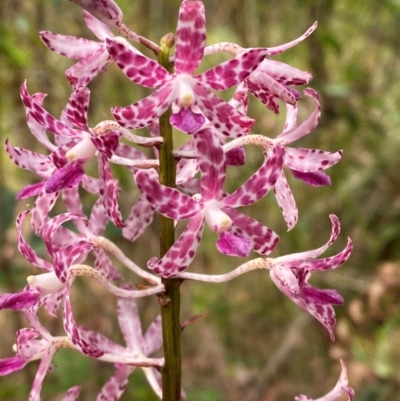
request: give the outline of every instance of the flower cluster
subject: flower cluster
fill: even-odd
[[[7,293],[0,296],[0,309],[22,310],[30,326],[18,331],[14,356],[0,360],[0,376],[22,369],[29,361],[41,360],[28,400],[40,400],[41,387],[54,355],[61,348],[70,348],[89,357],[115,364],[115,372],[96,399],[101,400],[116,400],[120,398],[135,367],[141,367],[155,393],[162,399],[161,369],[165,359],[148,356],[163,347],[161,317],[156,317],[143,336],[135,298],[156,295],[160,298],[166,291],[165,281],[169,279],[224,282],[254,269],[268,269],[272,281],[285,295],[320,321],[334,338],[335,313],[332,305],[341,305],[344,299],[336,291],[314,288],[307,282],[312,271],[336,269],[347,260],[352,250],[350,238],[344,250],[334,256],[317,259],[336,239],[341,228],[338,217],[331,215],[332,233],[328,242],[318,249],[274,258],[268,257],[278,244],[279,235],[264,224],[237,210],[241,207],[249,206],[273,192],[289,230],[298,222],[298,209],[285,175],[288,171],[296,178],[311,186],[330,185],[330,178],[324,171],[341,160],[342,151],[330,152],[312,149],[293,148],[288,145],[313,132],[321,115],[318,93],[310,87],[302,92],[315,103],[315,110],[302,122],[297,124],[297,108],[302,94],[292,86],[309,84],[311,74],[269,58],[283,52],[307,38],[316,28],[315,23],[300,38],[278,47],[245,49],[234,43],[219,43],[206,47],[205,7],[201,1],[182,0],[175,37],[167,35],[159,46],[129,29],[123,22],[123,13],[113,0],[73,0],[82,7],[85,24],[98,37],[99,42],[47,32],[39,33],[48,49],[79,62],[65,72],[73,90],[59,118],[51,115],[44,106],[45,93],[30,94],[26,82],[22,83],[21,96],[29,129],[49,153],[41,154],[12,145],[14,138],[6,139],[6,152],[17,166],[34,172],[41,178],[38,183],[24,187],[17,195],[17,199],[36,197],[31,210],[24,211],[17,217],[18,248],[27,261],[43,272],[27,279],[28,285],[18,293]],[[98,333],[77,326],[72,311],[70,289],[78,275],[93,279],[118,298],[118,320],[127,345],[119,345]],[[91,128],[88,123],[90,91],[86,86],[113,61],[132,83],[155,90],[148,96],[127,107],[113,107],[114,120],[100,121]],[[166,253],[148,260],[149,271],[138,266],[113,243],[102,235],[109,220],[120,229],[127,240],[136,241],[151,222],[155,212],[175,221],[188,220],[186,227]],[[260,256],[219,277],[185,271],[195,258],[206,225],[216,238],[215,246],[220,253],[236,258],[247,257],[254,251]],[[247,115],[249,92],[275,113],[279,112],[279,101],[286,103],[286,122],[282,133],[274,138],[252,132],[254,120]],[[171,187],[160,183],[161,169],[160,152],[167,139],[158,120],[171,109],[169,124],[189,137],[184,147],[173,150],[169,157],[177,160],[175,185]],[[264,159],[258,170],[239,187],[229,194],[224,188],[227,169],[244,165],[246,145],[261,146]],[[141,194],[125,221],[118,204],[121,189],[109,166],[114,163],[125,166],[132,174]],[[61,307],[65,333],[55,337],[39,322],[38,311],[42,307],[53,317]],[[29,214],[34,232],[41,238],[47,252],[46,259],[35,252],[23,235],[23,222]],[[195,72],[206,55],[217,52],[229,52],[233,58],[199,74]],[[342,374],[336,387],[321,400],[333,400],[346,393],[351,401],[355,392],[347,385],[346,369],[342,361]],[[148,282],[137,289],[126,283],[110,256]],[[169,58],[170,68],[146,56],[135,47],[135,42],[145,45],[157,55],[168,52],[175,44],[175,54]],[[79,187],[97,197],[89,217],[85,214]],[[231,101],[226,102],[213,93],[237,86]],[[91,158],[97,160],[98,176],[94,177],[84,171]],[[77,386],[68,390],[63,400],[76,400],[81,389]],[[55,216],[50,214],[59,197],[65,211]],[[137,149],[142,146],[154,148],[154,157],[150,158]],[[149,137],[139,136],[130,130],[148,128]],[[94,255],[94,267],[84,264],[89,254]],[[74,229],[63,226],[68,222],[73,222]],[[295,400],[312,400],[304,395]]]

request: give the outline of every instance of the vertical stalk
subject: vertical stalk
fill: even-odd
[[[165,286],[165,293],[161,301],[162,328],[165,364],[162,370],[162,381],[163,401],[176,401],[181,399],[181,355],[180,336],[181,332],[180,327],[180,287],[181,281],[176,279],[162,279]],[[160,134],[164,140],[159,149],[159,169],[160,183],[167,186],[175,187],[176,169],[175,160],[172,154],[173,146],[172,127],[169,121],[172,109],[168,109],[166,113],[160,117]],[[175,236],[174,221],[161,215],[160,216],[160,257],[164,256],[175,241]],[[164,37],[161,42],[161,50],[158,56],[158,63],[171,72],[173,68],[169,60],[169,51],[173,44],[173,36],[170,34]]]

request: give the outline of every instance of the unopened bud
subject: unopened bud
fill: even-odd
[[[175,35],[172,33],[168,33],[161,38],[160,42],[162,50],[163,51],[170,50],[175,44]]]

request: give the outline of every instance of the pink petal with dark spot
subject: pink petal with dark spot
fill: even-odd
[[[203,202],[217,198],[220,192],[224,182],[226,173],[226,165],[224,153],[219,138],[209,129],[205,129],[195,134],[194,138],[196,147],[198,164],[201,171],[201,193]]]
[[[257,68],[264,59],[268,52],[266,48],[254,48],[246,51],[240,54],[233,59],[218,65],[196,77],[203,86],[209,87],[215,90],[225,90],[242,82]]]
[[[183,73],[192,74],[200,63],[203,57],[206,38],[205,17],[205,11],[203,3],[200,1],[183,1],[181,4],[176,34],[176,43],[175,60],[174,64],[176,73],[179,74]]]
[[[325,173],[321,171],[320,171],[305,173],[294,170],[290,170],[293,175],[296,179],[298,179],[311,186],[317,187],[320,186],[330,186],[331,184],[331,180],[329,176]]]
[[[88,56],[98,50],[101,46],[101,44],[87,39],[82,38],[78,38],[71,36],[67,36],[54,33],[47,31],[40,32],[40,36],[43,41],[48,48],[53,51],[59,54],[67,57],[73,59],[82,59]]]
[[[117,199],[118,188],[112,177],[110,168],[108,164],[107,157],[102,154],[99,154],[98,159],[98,167],[100,180],[99,181],[99,190],[102,201],[107,213],[111,220],[116,226],[121,228],[126,226],[122,218],[120,210]]]
[[[246,156],[245,151],[243,147],[238,147],[233,149],[232,149],[226,153],[225,154],[226,160],[226,164],[229,166],[240,166],[244,165],[246,160]]]
[[[274,191],[275,197],[280,208],[288,228],[289,231],[295,226],[298,220],[298,209],[294,197],[282,170],[276,182],[274,187]]]
[[[172,80],[172,76],[165,68],[155,61],[141,54],[132,46],[128,42],[115,39],[107,39],[106,41],[109,54],[116,63],[130,80],[142,86],[150,88],[159,88]]]
[[[123,108],[121,107],[115,107],[111,109],[112,114],[120,125],[126,128],[133,129],[143,128],[151,124],[163,114],[169,108],[172,103],[174,94],[173,87],[173,83],[168,83],[147,97],[129,106]]]
[[[190,221],[187,226],[175,243],[161,259],[154,257],[148,261],[148,267],[156,273],[165,278],[172,277],[186,269],[190,264],[194,258],[202,236],[204,227],[204,220],[201,214],[199,214]]]
[[[283,161],[285,149],[279,145],[273,148],[271,153],[265,157],[264,162],[258,171],[254,174],[241,186],[233,193],[222,200],[221,202],[224,206],[228,206],[233,208],[250,205],[263,197],[275,186],[278,178],[282,171]]]
[[[153,220],[154,216],[154,209],[147,199],[145,195],[141,194],[141,195],[135,204],[134,204],[126,221],[126,227],[123,228],[122,233],[123,237],[133,242],[139,237]]]
[[[226,137],[233,138],[244,136],[249,132],[254,122],[254,120],[242,114],[227,103],[220,99],[201,85],[198,84],[193,88],[196,95],[196,99],[199,107],[209,121],[220,133]]]
[[[144,171],[139,171],[135,173],[136,183],[141,191],[146,197],[151,206],[154,208],[160,213],[172,219],[177,220],[192,218],[202,210],[202,206],[190,197],[180,192],[176,189],[161,185],[155,177]]]
[[[98,50],[84,58],[80,61],[65,71],[65,74],[69,82],[73,89],[77,89],[85,86],[89,84],[100,72],[105,70],[107,65],[111,60],[107,50],[106,51],[105,45],[101,45]]]

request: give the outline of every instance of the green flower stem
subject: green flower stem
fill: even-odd
[[[180,337],[181,333],[180,324],[180,288],[181,280],[172,278],[161,280],[165,286],[165,293],[160,300],[161,307],[163,342],[164,350],[165,364],[162,370],[162,383],[163,401],[176,401],[181,399],[181,350]],[[159,169],[160,183],[170,187],[175,187],[176,171],[175,159],[172,154],[173,146],[172,127],[169,120],[171,115],[171,109],[168,109],[166,113],[160,117],[159,123],[160,127],[160,134],[164,140],[159,149]],[[173,244],[175,240],[175,234],[174,221],[161,215],[160,216],[160,257],[164,256]],[[173,44],[173,38],[170,33],[164,37],[161,42],[161,50],[158,56],[158,63],[172,73],[173,67],[169,61],[169,51]]]

